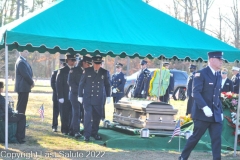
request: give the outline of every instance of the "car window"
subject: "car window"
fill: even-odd
[[[186,77],[185,76],[182,72],[181,72],[172,72],[174,76],[174,79],[184,80],[188,78]]]

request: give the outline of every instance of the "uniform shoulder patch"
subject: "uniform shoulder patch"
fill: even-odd
[[[200,76],[200,73],[194,73],[196,74],[193,76],[198,77]]]

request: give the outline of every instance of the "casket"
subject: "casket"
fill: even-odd
[[[176,122],[174,120],[174,115],[176,115],[178,111],[179,110],[175,109],[172,105],[166,103],[160,102],[147,101],[133,100],[123,99],[118,102],[118,103],[114,104],[114,108],[113,121],[118,123],[124,125],[130,126],[138,128],[147,128],[153,130],[167,130],[171,131],[175,129]]]

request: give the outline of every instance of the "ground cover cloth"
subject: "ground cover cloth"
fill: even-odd
[[[141,138],[140,135],[137,135],[132,132],[128,132],[119,130],[107,129],[102,128],[99,130],[99,134],[103,137],[103,141],[106,146],[106,147],[130,150],[164,150],[162,151],[169,150],[173,150],[178,151],[179,149],[179,138],[178,136],[174,137],[170,143],[167,142],[170,140],[170,136],[152,136],[148,138]],[[225,118],[223,123],[222,140],[222,151],[232,150],[234,146],[234,135],[232,135],[233,129],[228,124],[228,122]],[[211,144],[210,137],[208,131],[207,131],[202,137],[198,144],[197,145],[194,150],[197,151],[211,151]],[[189,123],[185,125],[184,125],[182,129],[181,130],[183,133],[188,130],[193,130],[193,126],[194,127],[192,122]],[[184,147],[187,141],[184,136],[180,136],[180,149],[182,150]],[[226,110],[225,109],[224,114],[225,115],[230,116],[230,111]],[[240,150],[240,146],[238,144],[237,150]]]

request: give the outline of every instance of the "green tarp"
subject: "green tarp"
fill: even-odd
[[[52,53],[58,52],[63,53],[67,52],[84,54],[91,53],[93,54],[100,53],[104,55],[126,57],[124,56],[146,58],[157,58],[161,57],[197,60],[200,59],[207,60],[207,52],[214,50],[220,50],[224,52],[224,56],[228,61],[232,62],[239,59],[239,50],[208,35],[150,6],[141,0],[62,0],[55,3],[51,6],[29,16],[25,17],[5,26],[0,29],[1,39],[1,47],[3,48],[6,43],[10,50],[13,49],[35,51],[43,52],[48,51]]]
[[[103,142],[107,147],[120,149],[133,150],[161,150],[166,151],[173,150],[178,151],[179,149],[179,138],[178,136],[174,137],[170,143],[167,142],[171,139],[170,138],[169,136],[155,136],[148,138],[141,138],[140,135],[135,135],[134,133],[130,134],[132,132],[121,132],[116,130],[106,129],[100,129],[99,133],[100,133],[103,138]],[[228,122],[225,118],[223,122],[222,139],[222,151],[233,150],[234,146],[234,134],[233,136],[234,129],[232,128],[228,125]],[[210,137],[208,131],[202,136],[202,137],[197,145],[194,149],[196,151],[211,151],[211,144]],[[188,130],[193,130],[193,124],[192,122],[182,126],[184,127],[180,130],[184,133]],[[182,150],[184,147],[187,141],[184,136],[180,136],[180,149]],[[230,116],[230,111],[226,110],[225,110],[223,115]],[[238,145],[237,150],[240,150],[240,145]]]

